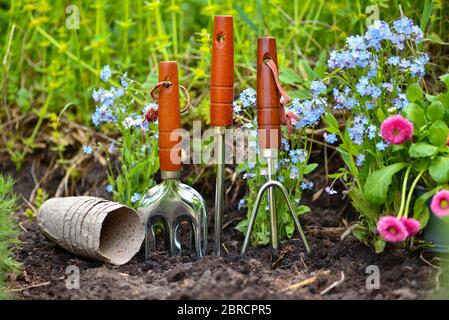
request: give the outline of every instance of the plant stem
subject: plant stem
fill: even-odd
[[[418,175],[413,182],[408,195],[406,204],[405,209],[403,213],[403,217],[408,217],[409,208],[411,201],[411,199],[414,193],[414,191],[418,183],[425,171],[423,169]]]
[[[402,215],[402,213],[404,210],[406,198],[406,190],[408,182],[408,177],[409,177],[412,166],[409,166],[405,174],[404,179],[402,192],[401,199],[401,203],[398,215],[398,220]]]

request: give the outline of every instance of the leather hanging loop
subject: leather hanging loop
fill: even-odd
[[[279,79],[279,75],[276,63],[271,59],[265,59],[265,64],[269,67],[271,71],[277,88],[281,96],[284,100],[282,104],[284,105],[288,104],[291,100],[291,99],[287,93],[282,87]]]
[[[162,171],[180,171],[182,167],[181,162],[181,147],[177,145],[180,139],[177,141],[173,141],[171,134],[176,130],[181,128],[180,104],[178,74],[178,67],[176,61],[163,61],[159,63],[159,83],[163,83],[159,87],[159,93],[157,97],[158,103],[158,116],[159,138],[159,147],[160,169]],[[168,86],[168,81],[172,85]]]
[[[258,39],[257,68],[257,94],[256,101],[257,109],[258,131],[260,149],[279,149],[281,138],[281,133],[280,129],[281,123],[281,118],[280,93],[271,69],[267,61],[272,61],[277,70],[277,63],[276,40],[272,37],[262,37]]]
[[[214,16],[214,28],[212,36],[212,49],[211,78],[210,85],[211,89],[210,96],[210,120],[212,126],[228,126],[232,125],[233,121],[234,82],[234,47],[233,24],[233,16]]]

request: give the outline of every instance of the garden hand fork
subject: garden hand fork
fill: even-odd
[[[259,191],[252,211],[248,228],[245,238],[242,250],[243,256],[246,252],[264,191],[268,190],[268,198],[270,219],[271,241],[273,252],[276,257],[279,253],[277,214],[275,198],[275,187],[280,190],[287,204],[290,213],[300,234],[308,253],[310,250],[298,218],[295,213],[287,191],[281,183],[273,179],[276,169],[281,138],[281,115],[285,116],[284,110],[280,102],[281,93],[284,99],[288,97],[280,85],[278,76],[276,46],[275,38],[271,37],[263,37],[258,39],[257,76],[257,109],[258,131],[260,156],[267,160],[267,182],[263,185]]]
[[[210,96],[210,118],[211,124],[214,128],[215,144],[215,156],[217,168],[216,173],[215,215],[215,255],[219,256],[221,254],[224,201],[225,194],[224,185],[225,153],[225,136],[226,126],[232,125],[232,119],[234,92],[233,90],[234,82],[234,54],[233,31],[233,20],[232,16],[214,16],[214,27],[212,41],[212,54],[211,77],[210,85],[211,89]]]
[[[178,238],[178,232],[182,223],[187,222],[190,226],[193,233],[193,241],[197,257],[202,258],[207,252],[207,214],[205,202],[201,195],[191,187],[180,182],[181,160],[182,149],[180,139],[180,131],[181,125],[179,91],[178,77],[178,70],[177,63],[173,61],[162,61],[159,65],[159,82],[155,88],[159,88],[158,101],[159,153],[162,183],[152,188],[142,197],[138,211],[144,219],[146,229],[145,252],[146,259],[148,259],[150,252],[155,250],[155,238],[154,225],[157,221],[161,220],[164,227],[165,245],[169,250],[170,255],[177,255],[181,253],[181,244]]]

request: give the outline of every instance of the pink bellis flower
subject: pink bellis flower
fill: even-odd
[[[415,236],[419,231],[420,229],[420,222],[413,218],[401,218],[400,221],[404,226],[407,231],[409,237]]]
[[[441,190],[434,196],[432,201],[431,204],[431,209],[434,214],[438,217],[440,218],[445,217],[449,215],[449,191],[447,190]]]
[[[413,124],[408,120],[404,117],[400,115],[396,115],[388,118],[382,123],[381,128],[381,134],[384,139],[388,142],[392,144],[402,144],[408,141],[412,138],[414,129]]]
[[[397,243],[404,241],[408,237],[408,233],[406,228],[400,220],[393,216],[384,216],[379,219],[377,226],[377,230],[383,239],[389,242]]]

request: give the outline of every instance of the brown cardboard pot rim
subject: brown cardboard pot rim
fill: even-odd
[[[106,212],[101,212],[97,218],[95,229],[95,251],[97,255],[112,264],[117,265],[121,265],[130,261],[139,251],[144,241],[145,235],[144,229],[139,216],[136,211],[128,207],[121,205],[106,209]],[[99,236],[97,236],[99,230]],[[97,248],[97,243],[99,244]]]

